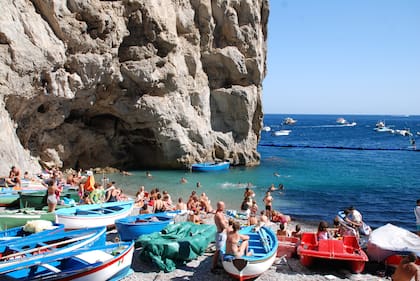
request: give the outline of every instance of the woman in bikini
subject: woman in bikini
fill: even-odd
[[[238,221],[234,221],[232,227],[232,231],[229,231],[226,242],[226,253],[234,256],[238,258],[243,256],[244,255],[250,256],[253,254],[249,252],[248,251],[248,244],[249,236],[245,235],[239,234],[240,224]]]

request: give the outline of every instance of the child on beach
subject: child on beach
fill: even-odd
[[[317,236],[318,240],[326,240],[330,238],[330,235],[328,231],[328,223],[325,221],[321,221],[318,226]]]
[[[285,226],[285,224],[281,223],[279,223],[279,229],[277,231],[277,236],[288,236],[288,234],[287,230]]]
[[[291,234],[292,237],[295,237],[300,239],[302,235],[301,228],[302,227],[298,224],[296,224],[295,229]]]

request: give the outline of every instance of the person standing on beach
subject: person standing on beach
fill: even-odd
[[[214,221],[217,229],[216,238],[215,236],[216,246],[216,250],[213,257],[212,261],[212,265],[211,272],[216,274],[216,270],[219,258],[220,253],[220,249],[226,244],[227,233],[229,225],[224,215],[224,211],[225,205],[223,201],[219,201],[217,204],[217,208],[216,212],[214,216]]]
[[[265,196],[263,200],[263,201],[265,204],[265,208],[267,217],[271,220],[272,215],[271,210],[272,212],[272,205],[273,199],[271,195],[270,191],[267,191]]]
[[[420,281],[420,271],[418,267],[415,262],[417,258],[416,254],[414,253],[409,253],[408,256],[404,257],[396,269],[394,273],[391,277],[393,281],[408,281],[412,280],[413,276],[415,281]]]
[[[420,200],[419,198],[416,202],[416,206],[414,210],[414,211],[416,218],[416,231],[418,236],[420,236]]]

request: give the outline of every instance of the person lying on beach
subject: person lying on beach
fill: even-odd
[[[420,281],[420,271],[418,266],[415,262],[417,258],[416,254],[414,253],[409,253],[408,256],[404,257],[396,269],[393,275],[392,276],[392,281],[408,281],[412,280],[413,277],[415,281]]]
[[[239,234],[240,224],[238,221],[235,221],[232,226],[232,230],[228,232],[226,242],[226,253],[234,256],[238,258],[242,257],[244,255],[250,256],[253,254],[250,252],[248,252],[248,244],[249,236],[245,235]]]

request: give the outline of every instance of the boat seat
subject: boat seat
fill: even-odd
[[[59,273],[62,271],[56,267],[49,264],[41,264],[39,265],[55,273]]]
[[[324,252],[330,252],[343,253],[344,251],[344,249],[342,241],[338,240],[335,240],[329,239],[327,240],[320,240],[318,250]]]
[[[88,263],[93,264],[99,262],[104,262],[114,258],[114,256],[103,251],[99,250],[92,250],[94,251],[85,252],[75,256],[77,257],[77,258]]]

